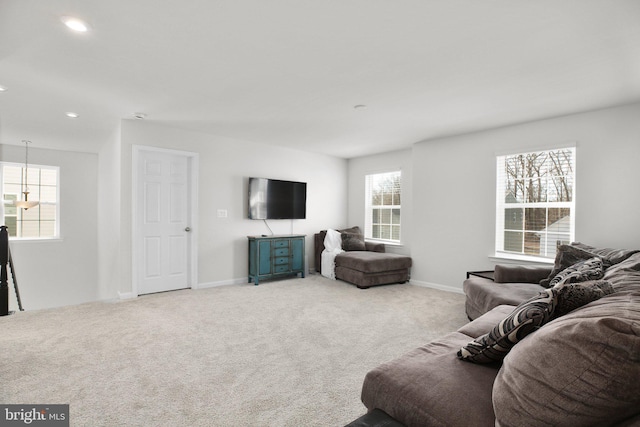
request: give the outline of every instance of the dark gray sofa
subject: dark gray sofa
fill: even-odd
[[[410,257],[386,252],[385,245],[381,243],[365,242],[359,227],[353,227],[349,229],[337,230],[344,235],[360,236],[363,245],[356,250],[344,247],[345,251],[335,257],[335,274],[336,278],[353,284],[362,289],[373,286],[397,283],[403,283],[409,280],[412,261]],[[324,241],[326,234],[326,229],[314,235],[315,255],[315,267],[317,272],[321,272],[321,255],[324,248]]]
[[[607,265],[603,279],[612,285],[614,293],[604,296],[547,323],[517,343],[500,363],[478,364],[460,360],[455,354],[471,340],[488,333],[520,303],[543,288],[536,284],[496,283],[487,279],[469,278],[464,290],[472,290],[472,302],[467,307],[468,314],[475,319],[458,330],[371,370],[364,379],[361,397],[370,414],[383,414],[388,422],[409,426],[588,426],[640,426],[640,252],[627,251],[616,259],[613,251],[592,249]],[[530,274],[534,280],[542,272],[508,267],[496,272],[499,280]],[[383,426],[385,421],[368,423],[366,415],[349,426]],[[550,276],[559,269],[558,258]],[[502,299],[508,300],[511,304],[499,304]]]

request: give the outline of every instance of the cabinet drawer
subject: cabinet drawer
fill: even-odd
[[[278,248],[274,249],[273,253],[275,257],[289,256],[289,248],[287,247],[284,248]]]
[[[274,258],[274,265],[278,266],[281,265],[288,265],[290,261],[290,258],[288,257],[276,257],[278,258]]]
[[[289,240],[277,240],[273,242],[273,246],[276,248],[289,247]]]
[[[274,267],[274,272],[277,273],[281,273],[290,271],[289,265],[287,264],[283,265],[278,265]]]

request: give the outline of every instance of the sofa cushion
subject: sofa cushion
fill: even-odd
[[[457,330],[473,339],[483,335],[492,330],[493,327],[512,312],[516,307],[512,305],[499,305],[491,310],[472,321],[467,323]]]
[[[602,258],[594,257],[576,263],[566,268],[560,272],[550,281],[549,285],[554,286],[565,283],[573,283],[601,279],[604,275],[604,268]]]
[[[374,286],[398,283],[403,283],[409,281],[409,269],[405,268],[404,269],[381,272],[373,273],[366,273],[348,268],[339,266],[335,268],[335,274],[336,278],[356,285],[359,288],[368,288]]]
[[[458,332],[453,332],[437,340],[415,349],[404,355],[377,367],[366,374],[361,395],[362,401],[369,410],[379,408],[407,426],[422,426],[469,425],[469,420],[473,420],[473,425],[479,427],[493,427],[495,419],[491,403],[491,395],[492,385],[498,370],[495,365],[477,365],[463,362],[452,356],[470,337]]]
[[[543,266],[504,265],[500,264],[497,264],[494,269],[494,281],[497,283],[538,283],[542,280],[548,277],[552,269],[551,267]]]
[[[635,253],[627,259],[607,269],[605,272],[604,280],[610,282],[618,294],[623,294],[627,295],[631,298],[640,299],[640,253]]]
[[[384,253],[365,251],[354,251],[352,252],[347,252],[337,255],[335,259],[335,263],[336,267],[345,267],[350,269],[367,273],[376,273],[411,268],[411,258],[407,256],[389,253]]]
[[[493,404],[496,416],[496,425],[506,426],[519,425],[544,425],[565,426],[588,425],[611,425],[640,413],[640,316],[640,304],[638,300],[617,292],[552,321],[513,348],[504,361],[493,388]]]
[[[348,234],[363,235],[363,233],[359,226],[354,226],[346,229],[342,229],[338,230],[340,233],[344,234]]]
[[[345,233],[362,234],[362,231],[360,227],[358,226],[352,226],[352,227],[338,230],[341,231],[339,232]]]
[[[547,289],[537,296],[530,299],[521,304],[502,320],[488,333],[477,338],[463,346],[457,353],[458,358],[475,363],[489,363],[501,361],[515,344],[526,336],[540,327],[550,319],[557,303],[557,289]]]
[[[342,245],[342,249],[346,251],[365,251],[366,247],[364,237],[362,234],[342,233],[341,235]]]
[[[597,255],[606,260],[612,265],[614,265],[626,260],[631,256],[635,254],[640,252],[640,250],[617,249],[607,248],[598,248],[578,242],[575,242],[570,245],[572,246],[591,253]]]
[[[466,296],[465,307],[467,316],[472,320],[500,305],[507,305],[516,306],[525,301],[539,294],[544,288],[537,284],[529,283],[496,283],[488,279],[472,276],[463,282],[463,290]]]

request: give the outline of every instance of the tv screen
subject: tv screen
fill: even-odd
[[[306,183],[302,182],[287,181],[261,178],[249,178],[249,219],[306,219]]]

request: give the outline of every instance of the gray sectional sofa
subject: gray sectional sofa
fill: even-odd
[[[577,243],[562,247],[551,270],[499,266],[493,280],[472,276],[463,284],[467,297],[467,313],[473,320],[458,330],[371,370],[364,379],[361,398],[369,413],[348,425],[352,427],[379,426],[588,426],[640,426],[640,252],[595,248]],[[486,360],[472,359],[478,355],[465,351],[488,343],[492,352],[479,353]],[[595,260],[599,265],[588,271],[582,268]],[[502,327],[509,332],[494,342]],[[542,278],[543,286],[525,281],[537,282]],[[497,359],[491,359],[497,352],[503,354]]]
[[[493,280],[488,278],[471,274],[463,283],[463,290],[466,296],[465,305],[466,313],[471,321],[500,305],[508,305],[517,306],[522,302],[537,295],[545,288],[538,283],[550,275],[553,268],[549,266],[496,265]]]

